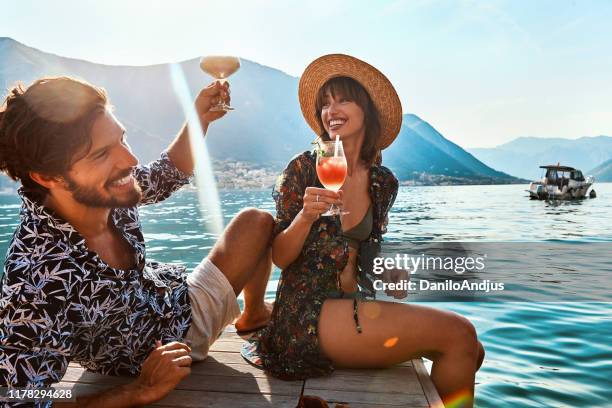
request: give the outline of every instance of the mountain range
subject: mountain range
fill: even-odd
[[[587,173],[594,176],[596,181],[603,182],[612,182],[612,159],[610,159],[601,164],[593,169]]]
[[[580,169],[586,174],[596,175],[596,181],[605,181],[605,167],[603,163],[612,159],[612,137],[602,135],[594,137],[583,137],[576,139],[525,137],[521,137],[502,145],[492,148],[472,148],[467,150],[483,162],[500,170],[519,177],[531,180],[541,178],[539,166],[558,163]],[[607,181],[611,181],[609,172]],[[600,170],[599,165],[603,166]]]
[[[4,91],[19,81],[27,84],[42,76],[68,75],[84,79],[106,89],[115,108],[115,114],[127,129],[128,139],[136,154],[143,163],[156,158],[174,136],[183,123],[183,114],[171,85],[168,64],[144,66],[110,66],[51,54],[29,47],[10,38],[2,37],[0,41],[0,86]],[[242,58],[240,71],[230,78],[233,105],[236,109],[210,127],[206,142],[214,160],[233,160],[280,170],[292,156],[311,147],[310,143],[315,137],[303,119],[297,100],[298,79],[272,68]],[[420,184],[465,184],[514,183],[524,181],[494,169],[447,139],[424,120],[413,114],[406,114],[400,133],[395,143],[383,153],[384,164],[391,168],[402,181]],[[192,95],[212,80],[199,69],[199,60],[195,58],[180,63]],[[8,183],[2,180],[0,189]]]
[[[445,138],[431,125],[414,114],[405,114],[403,118],[402,126],[398,137],[391,147],[383,153],[384,162],[389,164],[400,180],[411,180],[418,179],[420,174],[436,174],[451,177],[456,181],[462,178],[479,181],[484,184],[489,183],[506,183],[518,180],[504,173],[497,171],[483,163],[459,146]]]

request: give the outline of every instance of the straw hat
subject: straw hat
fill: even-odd
[[[309,125],[318,136],[324,132],[320,127],[315,107],[317,95],[321,87],[329,80],[336,77],[349,77],[355,80],[363,86],[372,100],[379,113],[381,128],[381,137],[378,148],[383,149],[389,146],[398,135],[402,121],[402,109],[400,100],[392,84],[379,70],[365,62],[351,56],[342,54],[329,54],[318,58],[308,65],[300,79],[298,95],[303,115]]]

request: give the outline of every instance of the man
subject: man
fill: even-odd
[[[39,79],[26,89],[17,86],[10,91],[0,111],[0,169],[22,184],[19,193],[23,201],[20,223],[11,242],[6,258],[0,298],[0,386],[19,387],[45,387],[61,380],[71,360],[89,369],[106,374],[139,375],[134,382],[65,406],[94,406],[125,407],[152,403],[167,395],[190,371],[191,361],[205,358],[209,347],[225,327],[241,314],[236,297],[244,288],[245,310],[236,324],[239,329],[250,329],[266,324],[270,313],[263,300],[271,265],[268,247],[273,221],[269,214],[255,209],[243,210],[228,226],[208,256],[188,276],[180,266],[146,261],[144,241],[136,206],[161,202],[187,182],[194,167],[186,125],[158,160],[146,166],[139,166],[127,143],[124,129],[114,116],[103,90],[84,82],[66,77]],[[211,122],[223,116],[225,112],[210,112],[209,108],[221,99],[229,100],[229,88],[216,83],[200,91],[195,103],[204,132]]]

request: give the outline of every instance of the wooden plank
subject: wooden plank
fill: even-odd
[[[337,370],[330,376],[310,379],[306,380],[305,388],[310,389],[322,389],[340,391],[387,393],[418,394],[423,394],[422,388],[413,369],[405,369],[393,376],[374,376],[366,370],[360,370],[362,375],[345,375],[342,370]]]
[[[423,392],[428,402],[430,407],[435,408],[444,408],[444,405],[439,394],[436,389],[427,371],[422,359],[414,359],[412,361],[419,381],[423,389]]]
[[[249,363],[245,361],[243,357],[239,353],[231,352],[219,352],[211,351],[208,356],[207,359],[201,362],[197,362],[197,364],[213,359],[218,362],[222,364],[232,364],[244,365]]]
[[[353,408],[383,408],[398,407],[421,408],[427,407],[444,408],[421,359],[417,359],[385,369],[338,369],[331,376],[291,382],[275,379],[244,361],[239,353],[245,339],[240,337],[230,328],[213,344],[208,359],[192,364],[192,375],[183,380],[172,393],[152,406],[185,408],[190,407],[286,407],[295,408],[299,399],[303,385],[305,395],[319,396],[330,403],[345,402]],[[121,377],[105,376],[87,371],[75,363],[71,363],[60,385],[74,388],[76,394],[92,393],[131,381],[133,377]]]
[[[264,371],[245,362],[244,364],[222,364],[212,358],[210,358],[202,362],[194,363],[192,366],[192,375],[207,376],[213,375],[217,376],[238,377],[269,377]]]
[[[214,407],[239,407],[262,408],[278,407],[283,408],[295,408],[299,399],[299,394],[295,396],[260,394],[226,393],[224,392],[205,392],[185,390],[175,390],[166,397],[155,404],[150,406],[167,406],[177,408]],[[71,389],[75,395],[80,396],[90,395],[108,389],[109,385],[80,384],[80,383],[61,382],[59,386],[64,388]]]
[[[224,392],[242,394],[264,394],[294,396],[298,401],[302,388],[302,382],[287,382],[271,377],[233,377],[233,378],[214,376],[207,376],[203,381],[202,377],[190,376],[181,381],[176,388],[183,390]]]
[[[413,366],[394,366],[389,368],[373,369],[338,369],[334,372],[341,372],[343,376],[363,376],[383,378],[387,378],[400,377],[405,375],[409,375],[408,372],[414,372]]]
[[[357,404],[362,404],[362,406],[368,406],[377,405],[386,407],[424,408],[429,407],[427,400],[423,394],[381,393],[363,392],[341,391],[314,389],[305,388],[302,394],[317,396],[324,399],[329,403],[344,403],[350,405],[351,408]]]
[[[219,336],[215,343],[219,341],[229,341],[242,342],[249,339],[251,337],[252,337],[253,333],[252,333],[245,335],[239,336],[237,333],[233,332],[224,332],[223,335]]]
[[[397,406],[398,400],[394,397],[388,397],[389,393],[410,394],[422,394],[421,381],[412,369],[396,367],[396,368],[376,370],[337,370],[332,376],[307,380],[305,390],[306,395],[328,396],[349,403],[356,408],[360,406]],[[293,396],[298,400],[300,393],[301,381],[288,382],[268,377],[260,370],[249,365],[241,367],[207,363],[196,363],[194,367],[204,365],[209,366],[199,376],[194,369],[194,374],[180,383],[176,390],[187,390],[205,392],[263,393]],[[113,377],[89,372],[81,368],[70,367],[62,381],[69,383],[78,382],[82,385],[94,385],[108,388],[134,380],[129,377]],[[352,397],[342,397],[337,394],[342,391]],[[425,400],[435,403],[436,399],[431,396]],[[423,400],[416,401],[410,399],[411,406],[420,406],[412,404]],[[379,393],[378,397],[370,395],[359,395]],[[206,380],[202,381],[202,375],[207,375]],[[337,391],[331,395],[326,391]],[[426,382],[432,383],[427,375]],[[228,381],[227,376],[235,377]],[[84,392],[81,386],[79,393]],[[97,393],[100,388],[92,391]],[[253,373],[261,377],[255,377]]]
[[[66,382],[62,381],[56,385],[59,387],[72,390],[73,395],[76,397],[81,397],[101,392],[110,388],[114,387],[114,385],[110,383],[106,384],[105,383],[97,384],[89,384],[70,382]]]
[[[283,408],[296,408],[300,396],[294,397],[279,395],[222,393],[212,392],[205,393],[179,390],[172,393],[157,403],[161,405],[184,408],[191,408],[212,407],[216,408],[235,407],[264,408],[276,407]]]
[[[226,338],[215,341],[210,349],[210,352],[231,352],[240,353],[242,345],[244,344],[244,340],[240,338],[236,339],[232,338]]]
[[[367,403],[369,404],[355,403],[351,403],[349,408],[393,408],[398,406],[390,405],[385,405],[375,404]],[[403,405],[405,406],[400,405],[400,407],[417,408],[429,408],[428,406],[408,405]]]
[[[223,364],[213,358],[209,358],[201,362],[192,363],[192,375],[205,376],[224,376],[233,377],[237,376],[248,377],[269,377],[266,372],[247,363],[241,364]],[[113,376],[106,376],[88,371],[79,365],[77,364],[70,364],[68,369],[80,370],[86,372],[90,375],[98,375],[102,377],[117,378]]]
[[[225,376],[219,376],[211,375],[204,378],[197,376],[190,375],[178,384],[176,388],[181,390],[206,391],[225,392],[248,393],[258,394],[262,393],[280,395],[286,395],[300,397],[302,386],[302,381],[297,381],[289,382],[270,377],[237,376],[229,379]],[[62,381],[75,383],[105,385],[116,386],[132,382],[135,378],[127,377],[120,377],[106,376],[69,367]]]

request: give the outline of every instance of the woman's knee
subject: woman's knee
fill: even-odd
[[[454,313],[446,328],[446,352],[456,352],[473,356],[475,360],[479,355],[479,348],[480,342],[478,341],[476,329],[472,323],[467,318]]]

